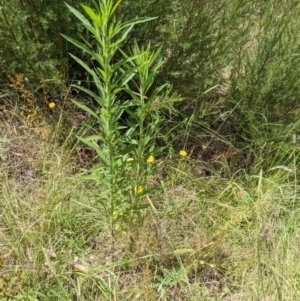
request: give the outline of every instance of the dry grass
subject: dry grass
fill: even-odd
[[[112,239],[108,233],[104,218],[96,202],[96,196],[101,195],[101,188],[89,182],[83,182],[74,176],[74,171],[83,168],[72,156],[67,148],[61,148],[52,138],[57,124],[42,118],[42,114],[29,124],[28,118],[12,108],[7,101],[7,107],[2,111],[1,134],[1,202],[0,229],[1,265],[0,275],[1,297],[8,300],[95,300],[205,300],[209,301],[224,300],[229,301],[260,300],[298,300],[299,232],[298,198],[294,183],[289,183],[288,171],[276,170],[271,174],[250,175],[246,178],[224,178],[219,175],[201,176],[192,173],[193,160],[185,158],[165,158],[157,163],[159,172],[151,181],[151,185],[157,188],[144,200],[151,203],[153,207],[143,212],[144,224],[134,232],[134,249],[129,243],[129,237],[125,234]],[[43,137],[44,130],[49,136]]]

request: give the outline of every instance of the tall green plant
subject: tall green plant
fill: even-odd
[[[71,55],[91,76],[97,92],[93,91],[81,86],[75,86],[90,96],[97,102],[99,109],[94,110],[82,103],[74,101],[76,105],[94,117],[99,127],[99,134],[79,139],[95,150],[99,156],[100,162],[90,170],[90,175],[85,175],[84,178],[94,180],[101,184],[101,193],[99,201],[109,222],[111,234],[115,235],[117,229],[131,230],[136,223],[140,221],[138,214],[145,206],[142,201],[145,190],[145,177],[151,170],[145,164],[153,162],[155,150],[151,144],[157,125],[150,114],[152,104],[158,97],[165,84],[155,89],[151,90],[154,79],[163,62],[158,59],[159,51],[151,52],[150,45],[144,49],[135,44],[128,56],[122,49],[122,45],[135,25],[155,19],[156,18],[138,18],[124,22],[118,21],[115,16],[116,10],[122,1],[102,0],[95,4],[95,10],[85,5],[81,6],[88,16],[89,20],[77,10],[67,4],[69,9],[92,35],[96,46],[94,49],[68,36],[64,36],[67,40],[88,54],[94,63],[94,68],[89,67],[87,63],[75,56]],[[126,110],[133,121],[127,126],[121,124],[122,115]],[[128,93],[130,99],[122,102],[120,98],[122,93]]]

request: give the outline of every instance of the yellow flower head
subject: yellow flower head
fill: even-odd
[[[50,102],[48,105],[49,108],[52,109],[55,107],[55,103],[54,102]]]
[[[147,160],[146,162],[150,164],[154,162],[155,160],[154,156],[152,155],[150,155]]]
[[[132,158],[127,158],[127,160],[125,161],[130,162],[135,160]]]
[[[134,187],[134,190],[136,194],[140,194],[143,193],[144,189],[143,186],[139,185],[138,185]]]
[[[187,156],[187,152],[184,150],[180,150],[179,154],[184,157]]]

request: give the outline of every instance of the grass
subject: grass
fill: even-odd
[[[224,13],[224,26],[205,17],[201,28],[207,28],[206,23],[221,28],[214,43],[206,42],[199,49],[191,42],[186,49],[196,51],[199,57],[185,53],[192,61],[186,61],[195,68],[176,69],[177,56],[185,54],[175,51],[163,76],[176,79],[180,84],[180,93],[197,94],[181,103],[177,94],[162,101],[163,113],[157,113],[160,104],[153,103],[155,113],[167,118],[153,130],[153,141],[167,147],[155,159],[151,166],[155,172],[147,175],[147,186],[152,188],[141,198],[141,205],[148,204],[148,208],[135,213],[140,219],[131,233],[119,231],[113,237],[105,215],[98,202],[105,193],[102,182],[84,181],[76,175],[96,164],[95,152],[74,139],[76,135],[99,134],[89,127],[87,114],[77,111],[69,98],[70,90],[61,92],[64,100],[55,102],[56,106],[51,108],[41,105],[42,100],[32,100],[24,104],[16,95],[26,96],[26,86],[12,81],[11,90],[1,96],[0,131],[0,300],[76,300],[165,301],[169,300],[206,301],[292,301],[300,299],[299,248],[300,226],[298,181],[299,143],[297,139],[299,126],[297,101],[298,97],[297,48],[298,43],[296,9],[289,0],[263,4],[264,11],[239,13],[238,6],[232,5],[232,13],[227,16],[222,4],[216,11],[215,18]],[[189,32],[184,32],[185,27],[168,40],[166,51],[177,47]],[[241,34],[230,27],[240,23]],[[185,70],[192,72],[183,81]],[[187,156],[180,156],[180,150],[186,150]],[[196,72],[202,79],[198,86]],[[289,12],[285,19],[281,11]],[[200,1],[196,9],[203,9]],[[213,69],[210,65],[213,60],[216,65]],[[185,85],[191,77],[191,86]]]
[[[249,174],[241,173],[224,177],[219,173],[212,173],[208,176],[195,174],[193,167],[195,160],[188,149],[188,157],[182,157],[175,151],[155,161],[157,173],[147,180],[156,189],[145,196],[145,202],[151,202],[151,207],[143,212],[144,223],[137,233],[134,250],[129,249],[129,240],[124,234],[111,239],[102,211],[101,213],[94,197],[101,194],[101,186],[78,179],[73,171],[85,168],[84,163],[76,162],[67,147],[60,148],[51,137],[56,137],[59,119],[54,116],[52,121],[40,114],[32,124],[18,112],[9,107],[1,123],[1,216],[0,221],[1,269],[0,292],[2,300],[210,300],[297,300],[299,296],[299,204],[296,161],[298,145],[290,142],[290,157],[284,161],[284,166]],[[49,137],[44,140],[35,123],[49,129]]]

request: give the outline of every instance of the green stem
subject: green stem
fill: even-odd
[[[105,79],[105,93],[107,100],[107,106],[106,108],[107,112],[106,121],[108,125],[106,135],[106,141],[108,149],[109,163],[109,197],[110,207],[109,211],[110,217],[111,235],[114,236],[114,222],[115,200],[115,177],[116,177],[114,169],[114,144],[113,137],[115,129],[114,124],[113,107],[112,84],[112,74],[111,67],[110,63],[112,59],[110,38],[107,31],[109,19],[108,15],[102,27],[102,32],[103,36],[107,50],[103,49],[104,59],[104,69],[107,79]]]

